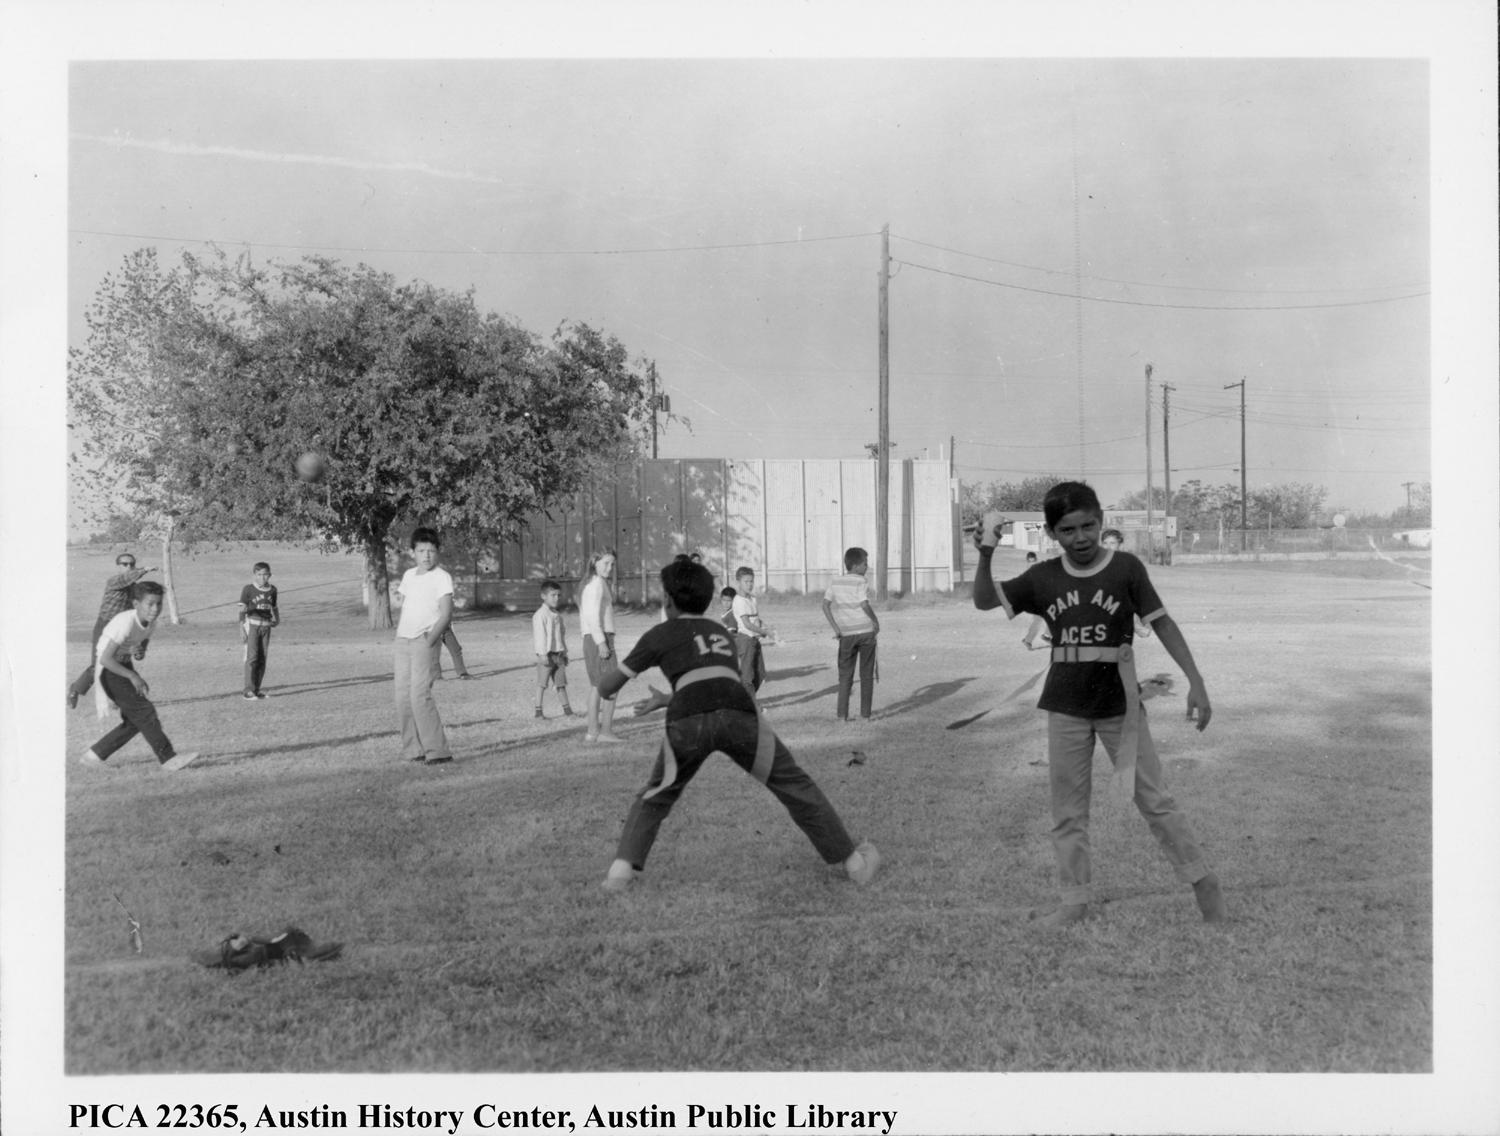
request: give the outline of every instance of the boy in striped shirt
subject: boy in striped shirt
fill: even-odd
[[[879,622],[868,600],[868,553],[861,547],[850,547],[844,555],[844,574],[835,578],[825,592],[823,610],[838,642],[837,659],[839,682],[836,714],[839,720],[847,722],[854,675],[857,660],[860,677],[860,713],[863,720],[871,719],[876,666],[876,641],[879,631]]]

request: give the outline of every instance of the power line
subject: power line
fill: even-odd
[[[1275,305],[1197,305],[1162,303],[1083,295],[996,281],[906,261],[897,261],[893,259],[894,263],[920,270],[1002,288],[1069,299],[1147,308],[1211,311],[1282,311],[1327,309],[1374,305],[1418,298],[1431,295],[1426,291],[1375,299],[1307,304]]]
[[[1259,295],[1310,295],[1343,292],[1363,292],[1388,291],[1394,288],[1418,287],[1414,285],[1366,286],[1357,288],[1279,289],[1222,288],[1203,286],[1178,285],[1086,275],[1082,279],[1105,283],[1180,291]],[[1071,271],[1021,263],[930,243],[908,237],[896,237],[916,245],[1011,267],[1057,275],[1074,275]]]

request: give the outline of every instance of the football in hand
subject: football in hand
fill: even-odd
[[[295,464],[297,475],[302,482],[313,483],[319,481],[323,477],[325,470],[325,463],[321,455],[312,451],[306,451],[298,458]]]

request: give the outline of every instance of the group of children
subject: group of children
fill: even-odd
[[[1225,919],[1223,896],[1186,817],[1168,794],[1141,700],[1131,644],[1137,624],[1151,628],[1188,679],[1187,714],[1202,731],[1212,715],[1206,689],[1179,627],[1166,612],[1141,561],[1105,539],[1098,496],[1081,481],[1054,485],[1044,500],[1046,530],[1063,554],[1041,563],[1031,554],[1023,574],[996,585],[990,569],[1000,529],[987,523],[975,534],[980,560],[973,591],[975,608],[1033,615],[1047,627],[1051,663],[1038,707],[1047,712],[1049,781],[1061,904],[1042,923],[1064,927],[1091,914],[1090,804],[1094,742],[1099,739],[1179,879],[1191,885],[1205,921]],[[664,620],[646,632],[622,661],[615,648],[612,550],[592,556],[578,602],[583,654],[589,681],[585,742],[620,742],[612,730],[616,696],[631,678],[657,666],[672,686],[636,704],[637,715],[665,706],[665,734],[647,784],[632,802],[604,887],[624,891],[639,879],[661,824],[706,758],[721,751],[772,791],[824,860],[861,885],[874,878],[881,856],[868,841],[856,845],[830,802],[774,733],[755,697],[765,674],[760,644],[769,630],[759,618],[753,569],[739,568],[735,588],[723,588],[719,618],[706,616],[715,594],[715,578],[696,556],[682,555],[660,570]],[[453,613],[453,578],[439,566],[439,534],[424,526],[410,537],[414,563],[397,588],[402,604],[394,648],[395,701],[404,757],[428,766],[451,762],[452,756],[432,692],[440,648]],[[198,755],[173,751],[133,663],[143,658],[163,599],[160,584],[134,582],[132,609],[110,616],[95,640],[100,716],[111,702],[120,709],[122,723],[83,754],[84,764],[100,765],[137,733],[144,734],[164,769],[182,769]],[[838,719],[848,722],[855,672],[861,682],[860,717],[871,719],[879,620],[868,599],[868,553],[851,547],[821,606],[837,641]],[[540,585],[541,604],[532,618],[537,681],[535,715],[541,717],[546,686],[553,684],[565,715],[573,714],[567,691],[568,650],[557,580]],[[241,595],[240,616],[245,645],[245,697],[258,697],[271,630],[280,621],[269,565],[261,562]],[[68,691],[75,705],[82,677]]]

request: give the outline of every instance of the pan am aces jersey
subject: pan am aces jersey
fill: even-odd
[[[1134,622],[1138,614],[1144,623],[1166,614],[1143,563],[1130,552],[1104,550],[1093,564],[1080,569],[1061,556],[1031,566],[1021,575],[999,585],[1008,614],[1027,613],[1043,616],[1055,646],[1117,647],[1132,642]],[[1116,662],[1055,662],[1049,670],[1038,705],[1041,709],[1091,719],[1116,717],[1126,713],[1125,695]]]

